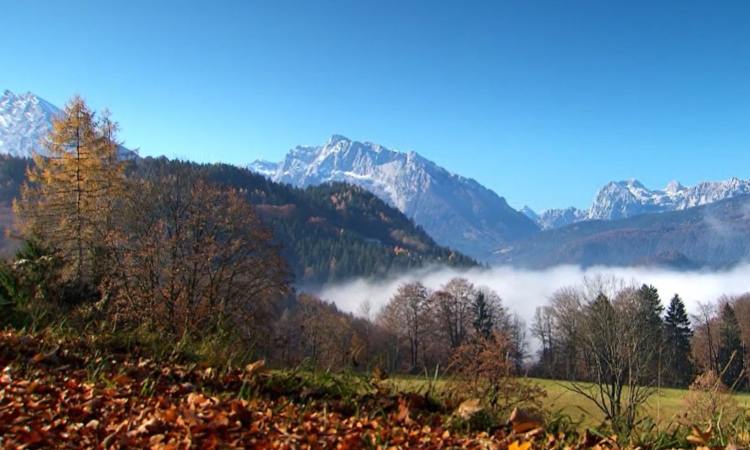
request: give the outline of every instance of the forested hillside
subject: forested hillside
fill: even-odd
[[[171,161],[165,158],[144,158],[133,162],[130,170],[142,177],[173,173],[186,168],[194,170],[211,182],[238,189],[255,207],[257,212],[273,229],[274,237],[298,282],[312,284],[358,276],[381,276],[394,271],[436,263],[460,266],[475,265],[474,261],[464,255],[439,246],[419,227],[401,213],[362,188],[339,183],[300,189],[271,181],[248,170],[225,164],[203,165],[191,162]],[[0,222],[5,230],[2,248],[7,251],[16,248],[6,235],[12,221],[11,201],[17,197],[30,160],[4,155],[0,160]]]
[[[171,171],[180,166],[190,166],[211,182],[238,189],[253,205],[260,216],[272,227],[275,241],[281,248],[282,254],[292,269],[298,282],[318,283],[358,276],[381,276],[394,271],[438,263],[461,266],[475,265],[472,260],[461,254],[439,246],[424,231],[396,209],[391,207],[363,188],[340,183],[328,184],[301,189],[271,181],[248,170],[225,164],[205,164],[147,158],[136,162],[138,172],[145,176],[154,171]]]
[[[27,167],[31,164],[31,160],[25,158],[21,158],[5,155],[0,155],[0,255],[7,256],[17,248],[18,242],[13,239],[9,236],[14,219],[13,220],[12,201],[19,196],[21,185],[25,178],[25,174]]]

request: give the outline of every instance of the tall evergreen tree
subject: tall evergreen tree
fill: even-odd
[[[649,355],[648,367],[655,379],[660,378],[662,374],[662,361],[663,357],[662,338],[662,334],[663,322],[661,316],[664,310],[657,290],[654,286],[644,285],[637,291],[638,309],[635,319],[641,330],[642,335],[646,336],[647,340],[643,341],[654,347],[642,350]]]
[[[473,326],[477,335],[488,338],[492,335],[494,324],[493,312],[486,300],[485,292],[479,291],[476,296],[472,305],[473,313]]]
[[[661,316],[664,310],[657,289],[653,286],[643,284],[638,291],[639,307],[639,314],[641,322],[644,327],[644,331],[656,336],[660,336],[662,328],[662,320]]]
[[[744,363],[744,346],[741,337],[740,327],[734,309],[729,303],[725,303],[721,308],[719,333],[720,343],[718,353],[718,366],[721,373],[722,382],[728,386],[738,389],[744,389],[746,384],[743,377]]]
[[[676,293],[671,300],[664,321],[664,350],[663,354],[664,370],[664,377],[667,384],[682,387],[689,385],[693,376],[693,365],[691,359],[691,339],[693,335],[684,303]]]

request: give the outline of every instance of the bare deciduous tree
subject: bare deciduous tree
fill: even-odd
[[[436,297],[435,307],[438,315],[441,328],[447,333],[450,345],[454,349],[461,345],[465,339],[471,325],[471,310],[472,304],[477,294],[476,288],[467,279],[461,278],[455,278],[447,283]]]
[[[644,333],[639,318],[642,311],[637,291],[631,288],[627,288],[615,293],[612,299],[600,291],[593,300],[582,301],[580,325],[577,332],[577,336],[584,362],[583,366],[585,378],[589,383],[572,382],[570,389],[594,402],[616,429],[631,429],[637,422],[637,414],[639,409],[655,391],[655,383],[652,364],[661,344],[652,340],[649,333]],[[584,291],[590,295],[593,291]]]
[[[718,326],[716,326],[717,316],[716,305],[709,303],[698,303],[697,313],[691,317],[695,323],[695,335],[693,341],[693,353],[696,363],[705,371],[709,371],[720,372],[717,364],[718,338]]]
[[[118,318],[134,322],[148,321],[173,336],[198,335],[229,328],[240,333],[244,338],[256,341],[269,333],[265,329],[271,301],[287,290],[286,269],[277,250],[271,243],[271,232],[262,224],[251,206],[235,191],[216,187],[199,180],[187,172],[136,182],[130,188],[132,195],[123,211],[121,231],[112,236],[111,247],[115,249],[113,269],[103,283],[104,291],[110,294]]]
[[[402,338],[407,340],[409,349],[409,371],[419,370],[424,344],[423,340],[429,329],[428,303],[429,291],[419,282],[402,284],[397,292],[381,312],[379,316],[379,322],[394,333],[397,339],[396,346]]]

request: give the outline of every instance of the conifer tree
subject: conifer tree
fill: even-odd
[[[53,128],[44,144],[46,152],[34,154],[34,163],[27,172],[28,182],[22,187],[20,200],[15,203],[14,208],[19,219],[20,229],[24,237],[38,239],[47,247],[51,248],[65,263],[63,279],[81,285],[92,285],[96,283],[97,259],[103,256],[106,238],[113,224],[112,215],[116,198],[122,190],[124,179],[124,165],[117,157],[116,124],[106,115],[99,121],[81,98],[75,97],[66,106],[62,116],[53,121]]]
[[[661,315],[664,310],[657,290],[654,286],[644,285],[638,291],[639,306],[640,314],[640,320],[644,327],[643,331],[648,333],[655,338],[660,337],[662,329],[662,322]]]
[[[720,317],[720,327],[719,331],[720,343],[718,351],[718,366],[721,373],[722,382],[726,385],[738,389],[744,389],[745,386],[743,374],[744,366],[744,346],[742,341],[740,327],[734,309],[729,303],[725,303],[722,307]]]
[[[492,336],[494,325],[493,311],[489,306],[484,293],[485,292],[479,291],[475,298],[472,306],[474,318],[473,325],[476,334],[484,338],[488,339]]]
[[[643,349],[644,354],[650,355],[646,365],[656,380],[661,378],[663,362],[662,333],[663,324],[661,316],[664,309],[657,290],[654,286],[644,284],[637,292],[638,308],[636,320],[642,334],[648,339],[643,342],[653,348],[647,349]]]
[[[693,367],[691,359],[691,343],[692,331],[684,303],[679,296],[675,294],[668,307],[664,321],[664,354],[665,378],[667,383],[679,387],[684,387],[690,384],[693,374]]]

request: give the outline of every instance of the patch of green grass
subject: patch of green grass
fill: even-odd
[[[604,416],[592,401],[566,388],[570,382],[544,379],[528,378],[529,382],[538,384],[546,390],[547,395],[543,400],[544,409],[550,412],[559,412],[570,417],[582,427],[596,427],[603,422]],[[650,398],[643,414],[653,420],[658,426],[663,427],[676,423],[679,415],[685,411],[685,397],[689,391],[685,389],[662,388]],[[429,386],[429,381],[423,376],[397,376],[388,380],[395,390],[407,392],[423,392]],[[746,409],[750,408],[750,393],[738,393],[733,395],[739,407]],[[448,378],[442,377],[434,381],[435,389],[438,393],[452,381]]]
[[[567,389],[568,382],[542,379],[531,379],[546,390],[548,394],[544,401],[545,407],[551,410],[558,410],[576,419],[581,419],[582,426],[595,426],[603,422],[603,415],[593,402]],[[650,418],[659,426],[667,426],[676,422],[679,415],[685,411],[685,397],[689,391],[686,389],[662,388],[650,398],[644,411],[644,415]],[[733,396],[740,408],[746,409],[750,407],[750,393],[738,393]]]

